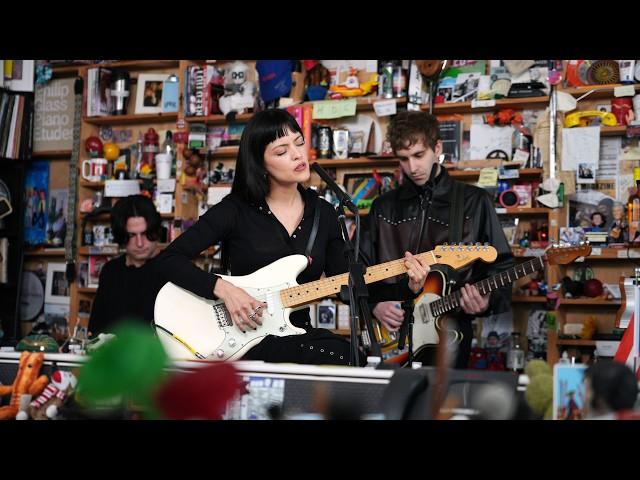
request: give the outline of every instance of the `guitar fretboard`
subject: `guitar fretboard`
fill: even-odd
[[[544,268],[543,257],[537,257],[515,267],[478,282],[475,285],[481,295],[485,295],[501,287],[507,286],[516,280]],[[430,304],[431,312],[434,317],[436,317],[460,307],[460,289],[435,301]]]
[[[321,298],[333,295],[339,292],[342,286],[348,284],[349,273],[342,274],[322,279],[286,289],[281,292],[281,300],[284,307],[294,307],[308,303]],[[366,284],[373,283],[388,278],[406,273],[407,269],[404,265],[404,259],[399,259],[368,267],[364,276]],[[430,266],[439,262],[433,251],[429,251],[416,255]]]

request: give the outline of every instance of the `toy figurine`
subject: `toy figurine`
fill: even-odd
[[[242,113],[248,108],[253,108],[255,103],[256,90],[256,86],[254,82],[248,80],[248,65],[242,62],[234,62],[229,69],[225,73],[225,95],[219,98],[219,105],[220,109],[225,116],[232,111]]]
[[[615,202],[612,209],[613,221],[609,231],[608,240],[609,243],[626,243],[628,240],[628,226],[625,220],[625,206],[620,202]]]

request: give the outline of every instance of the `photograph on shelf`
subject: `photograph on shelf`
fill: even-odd
[[[395,174],[388,172],[378,172],[374,169],[372,173],[359,173],[345,174],[343,180],[345,189],[351,196],[355,204],[360,208],[369,208],[374,199],[395,185]]]
[[[577,184],[595,184],[596,171],[597,165],[592,163],[579,163],[578,167],[577,176]]]
[[[582,364],[574,365],[560,364],[554,365],[553,386],[553,420],[579,420],[584,418],[585,394],[584,374],[587,367]]]
[[[13,91],[28,92],[33,92],[34,88],[34,60],[4,60],[4,79],[5,87]]]
[[[68,332],[68,319],[70,308],[68,304],[64,304],[46,303],[44,307],[44,319],[51,333],[55,332],[60,336],[65,336],[64,334]]]
[[[162,112],[162,100],[164,83],[169,74],[139,74],[138,79],[135,108],[135,114],[156,114]]]
[[[560,227],[560,241],[564,244],[577,245],[585,240],[585,231],[583,227]]]
[[[53,304],[69,304],[70,299],[69,297],[70,293],[69,286],[66,276],[66,264],[62,263],[56,263],[50,262],[47,268],[47,272],[45,292],[45,302]]]
[[[318,304],[317,309],[317,328],[336,329],[336,306],[332,301],[327,300],[322,302]]]
[[[613,210],[614,198],[600,191],[589,189],[583,189],[567,196],[569,203],[569,214],[568,225],[571,227],[577,227],[590,228],[593,226],[592,221],[592,214],[595,212],[600,212],[604,218],[604,229],[609,229],[613,222]]]

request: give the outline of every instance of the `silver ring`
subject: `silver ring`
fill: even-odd
[[[253,320],[256,314],[257,313],[252,313],[254,314],[250,314],[248,317],[249,319]]]
[[[255,310],[254,308],[254,312],[256,313],[263,308],[261,307],[263,306],[258,306],[258,308],[257,306]]]

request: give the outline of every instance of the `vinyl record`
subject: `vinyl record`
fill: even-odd
[[[619,63],[612,60],[596,60],[588,70],[588,76],[590,83],[602,85],[618,83],[620,80]]]
[[[45,299],[45,288],[40,278],[32,271],[24,271],[23,275],[20,302],[20,315],[21,321],[27,322],[35,320],[43,310]]]

